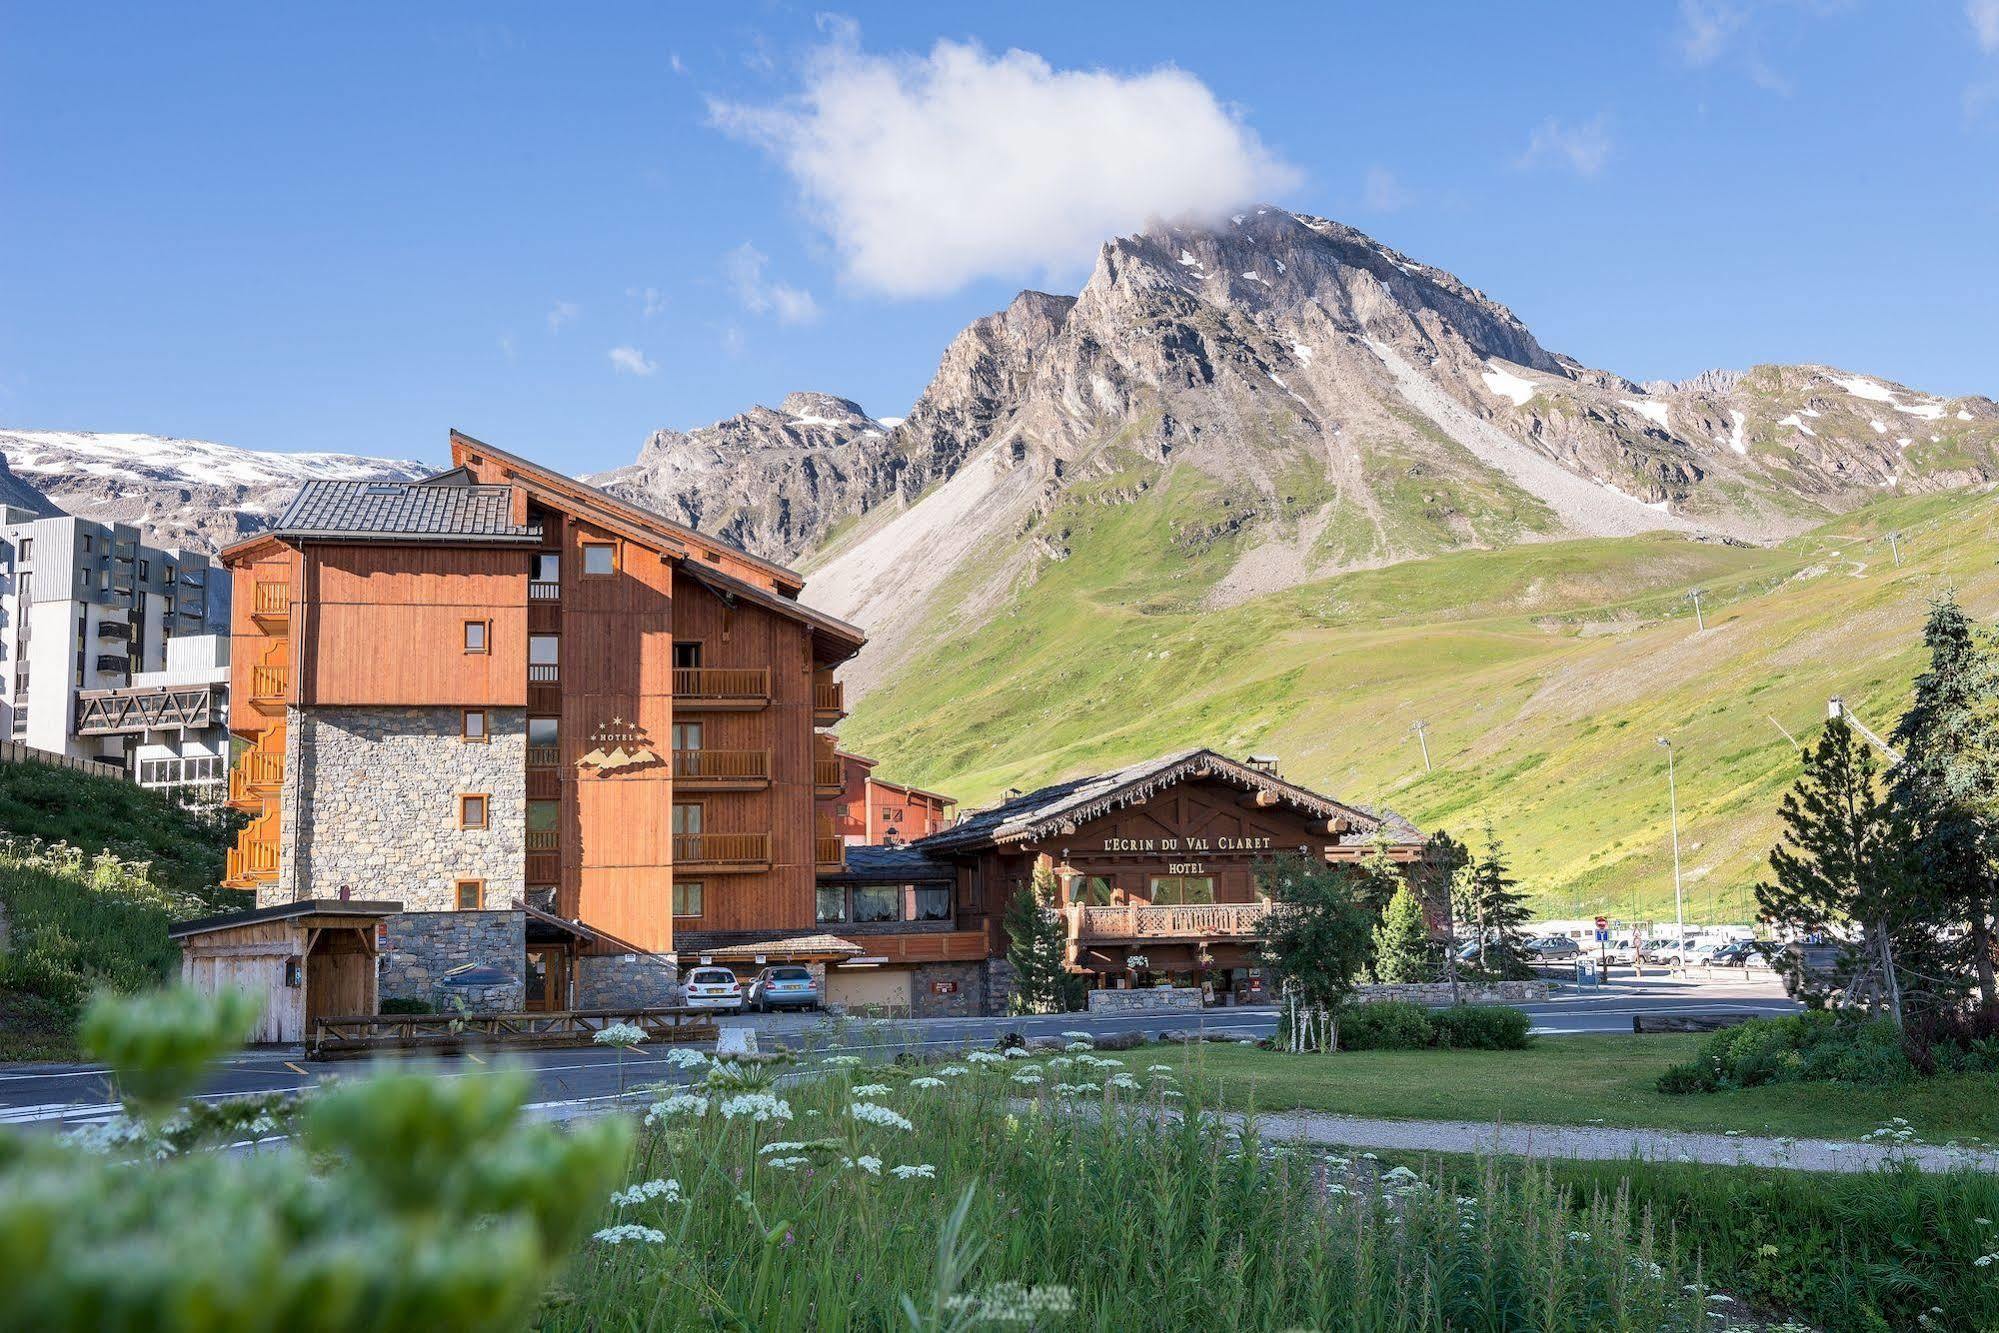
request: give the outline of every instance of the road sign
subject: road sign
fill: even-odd
[[[1607,943],[1609,936],[1608,928],[1602,927],[1598,927],[1595,932],[1595,941],[1601,944]]]

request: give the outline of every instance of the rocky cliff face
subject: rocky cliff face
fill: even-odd
[[[421,463],[342,454],[286,454],[263,452],[208,442],[145,435],[62,431],[0,430],[0,453],[13,480],[29,490],[14,500],[0,482],[0,500],[48,512],[69,512],[102,521],[134,524],[155,544],[210,552],[270,525],[307,478],[410,479],[434,471]]]

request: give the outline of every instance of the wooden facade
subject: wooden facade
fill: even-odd
[[[169,932],[182,949],[182,984],[208,995],[230,988],[246,992],[263,1003],[259,1024],[250,1041],[292,1044],[303,1041],[319,1018],[376,1011],[376,926],[398,906],[392,903],[305,901],[284,908],[255,910],[188,923]]]
[[[231,854],[228,884],[256,890],[273,886],[299,814],[282,809],[287,708],[521,709],[527,724],[522,884],[527,897],[592,930],[585,952],[671,954],[679,903],[681,929],[781,931],[812,928],[815,873],[826,866],[815,765],[825,745],[816,728],[843,715],[834,670],[862,646],[861,632],[799,603],[802,580],[791,572],[453,431],[451,473],[378,491],[455,486],[510,497],[504,526],[352,530],[283,527],[223,553],[235,581],[233,729],[248,745],[231,780],[232,800],[255,816]]]
[[[950,823],[957,798],[876,777],[877,760],[840,750],[836,753],[841,765],[841,793],[832,804],[830,831],[847,843],[875,844],[893,841],[914,842],[944,830]]]

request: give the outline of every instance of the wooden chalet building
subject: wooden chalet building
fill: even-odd
[[[877,760],[840,750],[838,756],[842,763],[843,785],[841,796],[832,804],[833,829],[847,843],[864,845],[915,841],[950,827],[957,798],[877,777]]]
[[[1422,857],[1425,837],[1403,818],[1318,794],[1280,777],[1273,764],[1234,761],[1210,749],[1193,749],[1018,795],[908,846],[849,847],[845,868],[820,876],[819,928],[858,947],[858,954],[829,964],[828,997],[924,1014],[1000,1012],[1011,994],[1002,918],[1008,901],[1045,865],[1055,876],[1071,968],[1108,987],[1139,972],[1150,979],[1210,985],[1218,997],[1263,998],[1264,978],[1259,952],[1269,905],[1259,894],[1252,870],[1258,861],[1289,852],[1329,861],[1359,860],[1383,840],[1392,859],[1406,864]]]
[[[828,727],[845,715],[834,670],[862,647],[862,631],[803,605],[799,575],[454,430],[451,469],[418,482],[308,482],[270,531],[223,552],[234,581],[231,728],[245,745],[230,779],[230,801],[255,816],[229,853],[227,884],[255,893],[257,907],[340,898],[400,903],[384,930],[381,995],[430,998],[445,977],[479,965],[518,976],[518,1002],[532,1008],[611,1007],[671,1001],[686,937],[801,937],[815,932],[815,878],[845,864],[831,818],[845,778]]]

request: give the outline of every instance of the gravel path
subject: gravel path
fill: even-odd
[[[1263,1138],[1367,1149],[1492,1153],[1556,1159],[1688,1161],[1713,1164],[1779,1167],[1828,1172],[1863,1172],[1903,1159],[1931,1172],[1961,1167],[1999,1173],[1999,1152],[1972,1148],[1787,1139],[1610,1127],[1377,1119],[1323,1113],[1294,1111],[1259,1114],[1256,1127]],[[1226,1119],[1239,1126],[1243,1117],[1231,1112]]]

